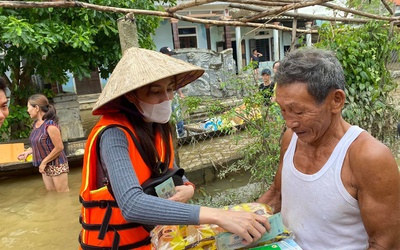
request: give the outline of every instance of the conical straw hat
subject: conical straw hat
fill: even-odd
[[[159,52],[140,48],[133,47],[126,50],[111,75],[93,108],[92,113],[94,115],[100,115],[108,112],[107,104],[109,104],[123,95],[141,87],[168,77],[175,76],[176,82],[175,88],[177,89],[184,86],[198,78],[204,73],[204,69],[179,59],[174,58],[168,55],[165,55]]]

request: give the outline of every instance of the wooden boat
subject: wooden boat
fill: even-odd
[[[86,138],[81,138],[72,141],[64,142],[64,149],[67,155],[68,160],[70,167],[81,167],[83,163],[84,148],[86,143]],[[21,176],[19,175],[38,173],[38,168],[33,166],[31,162],[19,161],[14,162],[6,163],[0,163],[0,177],[9,176]],[[31,145],[25,143],[25,148],[27,148]]]

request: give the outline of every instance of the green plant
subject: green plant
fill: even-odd
[[[197,109],[200,105],[202,101],[203,100],[199,97],[193,96],[186,96],[182,101],[182,102],[186,107],[186,112],[191,113]]]
[[[26,106],[14,105],[10,108],[10,113],[6,120],[5,121],[2,127],[0,127],[0,142],[8,141],[10,138],[10,128],[14,126],[15,127],[19,127],[20,123],[27,124],[31,124],[32,122],[28,113],[27,114],[27,110]],[[25,138],[29,137],[31,129],[28,125],[26,128],[27,129],[23,129],[15,131],[15,137],[20,138]]]
[[[207,106],[207,112],[211,115],[218,115],[225,111],[225,107],[224,106],[221,102],[221,100],[216,99],[208,105]]]
[[[369,13],[379,15],[383,13],[386,13],[386,8],[384,4],[381,1],[377,0],[368,0],[368,2],[364,0],[350,0],[346,2],[346,4],[349,8],[367,13]],[[359,15],[358,15],[354,15],[354,17],[363,17]]]
[[[11,107],[14,111],[13,105],[25,106],[29,96],[35,93],[45,92],[32,81],[32,75],[40,76],[45,86],[46,91],[53,85],[67,83],[67,70],[79,78],[90,76],[90,72],[98,69],[102,78],[108,78],[121,56],[121,51],[117,24],[117,20],[124,15],[118,13],[94,11],[82,8],[31,8],[11,9],[0,8],[0,47],[4,53],[0,62],[0,76],[6,76],[11,84],[13,102]],[[138,31],[138,38],[140,47],[154,49],[155,46],[151,36],[160,23],[161,18],[153,16],[136,15],[135,20]],[[88,1],[100,5],[148,10],[158,10],[154,1],[142,0],[135,1],[117,0],[112,1],[106,0]],[[29,124],[23,120],[19,120],[20,116],[15,115],[8,118],[9,122],[3,130],[7,132],[7,138],[20,139],[23,135],[22,131],[29,130]],[[175,1],[167,1],[174,6]],[[52,96],[47,91],[46,96]]]
[[[283,120],[280,115],[279,108],[274,105],[267,107],[259,107],[262,114],[262,117],[252,118],[248,118],[244,115],[244,123],[246,128],[246,132],[244,136],[252,138],[252,142],[242,150],[243,158],[228,168],[221,171],[221,177],[233,170],[242,170],[251,172],[253,181],[260,181],[264,184],[268,184],[272,181],[278,166],[279,160],[280,139],[284,128]],[[245,101],[246,109],[252,105],[252,102]],[[254,111],[248,110],[249,113]],[[237,138],[240,140],[241,136]]]
[[[244,126],[244,132],[235,134],[237,142],[243,139],[250,139],[252,143],[250,143],[238,152],[243,156],[240,160],[230,165],[220,169],[219,177],[223,178],[227,175],[234,172],[247,171],[251,173],[251,181],[256,181],[264,185],[270,184],[274,176],[278,166],[279,160],[280,142],[281,136],[285,126],[280,111],[279,107],[275,104],[268,106],[264,106],[264,97],[255,85],[250,83],[254,78],[250,75],[244,75],[240,77],[233,76],[224,84],[237,89],[242,97],[242,102],[224,112],[221,116],[224,129],[228,129],[231,135],[236,131],[231,129],[234,124]]]
[[[240,188],[228,190],[223,190],[219,191],[212,195],[208,195],[206,191],[201,187],[195,191],[198,193],[188,203],[194,204],[212,207],[221,207],[236,204],[252,202],[259,198],[260,194],[263,190],[262,184],[258,183],[253,183],[246,186]]]
[[[388,63],[391,58],[392,51],[399,51],[400,47],[399,43],[400,37],[398,32],[391,35],[389,31],[389,27],[382,22],[374,21],[361,26],[354,27],[346,25],[332,26],[326,24],[321,27],[320,32],[320,41],[316,46],[330,49],[336,52],[337,57],[342,64],[347,82],[346,89],[347,99],[345,108],[343,110],[343,115],[346,120],[367,130],[376,138],[387,143],[391,143],[395,138],[393,129],[399,120],[400,115],[398,110],[394,107],[391,95],[392,91],[398,86],[393,80],[387,67]]]

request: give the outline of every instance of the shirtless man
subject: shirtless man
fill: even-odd
[[[342,67],[333,53],[324,50],[308,48],[298,50],[288,54],[281,62],[276,76],[276,101],[279,105],[288,128],[283,137],[280,156],[280,164],[273,183],[266,193],[259,198],[258,202],[269,204],[277,212],[281,211],[284,223],[294,233],[296,242],[305,250],[372,249],[400,249],[400,180],[398,167],[390,149],[359,127],[353,126],[344,120],[341,114],[346,99],[345,88],[345,79]]]

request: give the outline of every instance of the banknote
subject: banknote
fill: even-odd
[[[175,188],[175,186],[172,177],[171,177],[167,179],[167,180],[160,184],[155,187],[155,190],[158,196],[158,197],[167,199],[174,195],[176,193]]]
[[[221,233],[216,236],[216,244],[218,250],[226,250],[241,249],[245,246],[243,242],[243,238],[233,234],[227,232],[225,233]],[[280,234],[284,232],[284,226],[280,212],[269,217],[268,219],[271,226],[271,231],[264,234],[258,241],[251,245],[252,246],[266,242],[273,239]]]

